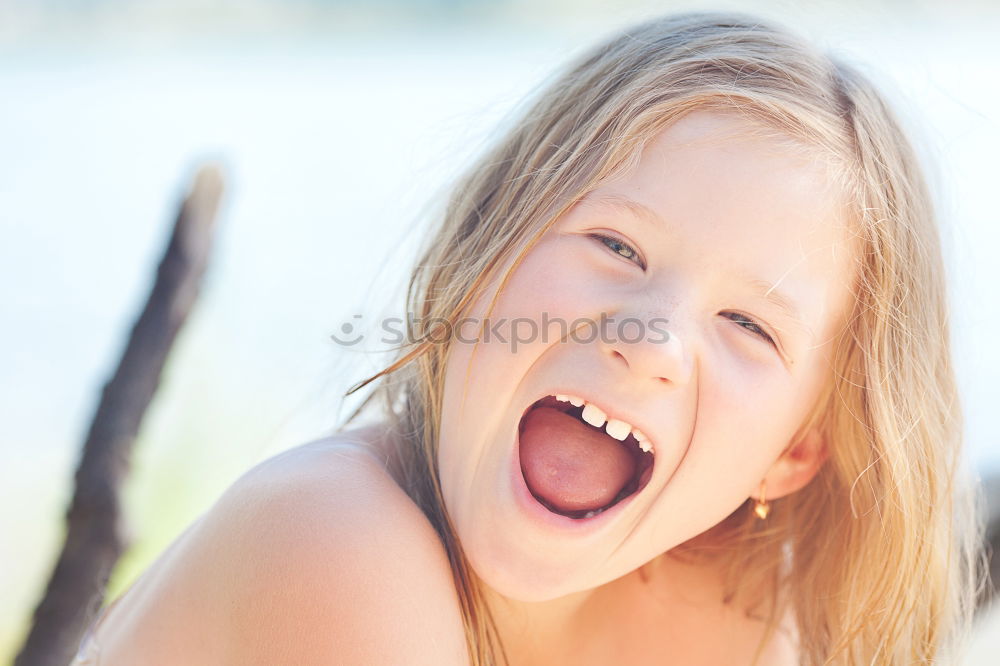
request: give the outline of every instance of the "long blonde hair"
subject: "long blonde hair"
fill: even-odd
[[[456,322],[508,259],[515,259],[499,289],[543,231],[584,194],[635,163],[644,145],[665,126],[693,109],[732,109],[823,155],[836,169],[836,184],[842,189],[862,245],[856,305],[836,355],[836,374],[810,420],[830,441],[830,458],[807,488],[777,501],[765,528],[753,518],[749,501],[712,530],[713,556],[728,560],[733,596],[763,588],[769,599],[768,627],[775,629],[779,588],[787,589],[798,626],[801,664],[910,664],[939,660],[966,637],[981,565],[977,559],[978,527],[971,489],[960,463],[961,424],[950,353],[944,272],[933,205],[915,154],[891,109],[872,84],[854,68],[822,53],[780,27],[743,14],[691,13],[649,21],[619,34],[586,54],[545,87],[508,133],[460,179],[410,278],[406,300],[409,339],[388,367],[354,386],[347,395],[376,380],[375,389],[346,422],[377,403],[400,437],[406,490],[436,527],[449,555],[463,611],[470,658],[475,666],[500,663],[503,650],[476,577],[463,554],[442,500],[436,462],[444,372],[450,348],[427,322]],[[676,550],[697,556],[699,538]]]

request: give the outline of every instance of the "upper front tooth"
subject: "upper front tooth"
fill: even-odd
[[[555,395],[557,401],[564,402],[568,402],[570,399],[567,395],[559,394]]]
[[[633,429],[632,432],[633,437],[637,440],[639,446],[642,451],[648,453],[652,452],[652,446],[647,437],[641,431],[637,429]]]
[[[606,431],[608,435],[620,441],[624,441],[628,436],[631,430],[630,424],[617,419],[608,419],[606,426]]]
[[[587,403],[582,412],[582,419],[589,424],[596,427],[602,427],[607,419],[606,414],[599,408],[591,403]]]
[[[574,396],[567,396],[568,400],[574,407],[578,407],[584,404],[584,399]]]

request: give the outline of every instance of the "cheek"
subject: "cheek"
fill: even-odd
[[[716,456],[718,469],[743,491],[755,489],[761,478],[791,441],[818,398],[824,379],[824,359],[817,353],[790,372],[776,366],[767,368],[751,363],[729,362],[721,365],[712,374],[702,374],[703,383],[699,390],[698,420],[705,428],[698,428],[708,441],[717,443]]]
[[[699,390],[697,424],[695,434],[695,444],[701,443],[703,456],[716,473],[719,482],[731,488],[737,497],[745,495],[745,491],[752,490],[793,436],[805,414],[802,382],[779,368],[747,362],[738,362],[731,360],[711,368],[703,368]]]
[[[477,456],[488,455],[485,444],[501,428],[504,409],[510,405],[519,386],[539,357],[566,335],[574,324],[599,319],[599,313],[590,312],[595,296],[580,284],[584,282],[579,260],[575,261],[556,238],[541,240],[512,274],[492,309],[487,312],[500,280],[489,286],[474,303],[455,332],[447,361],[443,401],[439,461],[442,483],[447,487],[458,489],[472,485]]]
[[[534,320],[540,323],[558,318],[567,321],[592,315],[591,311],[595,302],[593,291],[597,286],[596,282],[588,272],[582,261],[581,253],[573,251],[566,239],[554,236],[539,243],[514,272],[499,299],[494,314],[511,319],[517,318]]]
[[[540,241],[514,271],[491,310],[489,305],[499,285],[499,280],[477,299],[462,327],[463,339],[455,345],[452,356],[456,366],[472,358],[473,341],[478,341],[469,381],[486,386],[497,386],[498,374],[505,377],[517,375],[531,365],[539,355],[573,331],[599,321],[601,299],[595,292],[598,283],[589,276],[579,258],[557,236]]]

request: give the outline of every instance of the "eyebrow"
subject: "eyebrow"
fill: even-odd
[[[584,197],[583,201],[587,204],[626,212],[639,221],[654,226],[661,234],[666,228],[666,224],[652,209],[637,201],[616,193],[599,193],[591,192]],[[805,323],[800,309],[792,299],[776,288],[784,277],[773,283],[761,278],[740,274],[739,277],[754,290],[755,294],[773,305],[796,324],[808,331],[812,330]]]
[[[584,197],[583,201],[588,204],[625,211],[640,221],[653,225],[661,232],[666,228],[662,219],[651,209],[645,205],[622,195],[611,193],[599,193],[591,192]]]

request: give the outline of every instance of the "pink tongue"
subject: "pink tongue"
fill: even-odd
[[[538,407],[525,415],[520,436],[520,463],[525,480],[532,493],[547,502],[551,507],[564,512],[595,510],[609,504],[632,478],[636,470],[634,458],[621,443],[600,430],[556,409],[549,407]]]

